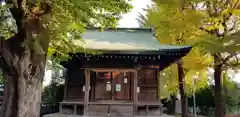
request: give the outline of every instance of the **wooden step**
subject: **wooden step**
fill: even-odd
[[[109,113],[111,117],[112,116],[132,116],[133,111],[132,106],[111,106],[109,111],[109,106],[89,106],[89,115],[92,116],[108,116]]]

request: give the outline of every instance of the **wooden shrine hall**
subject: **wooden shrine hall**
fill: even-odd
[[[60,62],[67,69],[66,72],[64,99],[60,104],[60,113],[74,114],[88,116],[122,116],[151,115],[159,116],[161,113],[161,105],[159,91],[159,72],[163,69],[187,54],[191,48],[190,46],[177,46],[160,44],[158,40],[154,36],[153,30],[149,29],[132,29],[128,28],[106,29],[103,31],[97,28],[88,29],[82,36],[85,44],[81,41],[76,41],[76,44],[82,44],[86,49],[100,52],[97,54],[92,54],[84,53],[72,54],[72,58],[67,61]],[[151,109],[158,109],[158,113],[153,113]],[[144,113],[140,111],[143,107]]]

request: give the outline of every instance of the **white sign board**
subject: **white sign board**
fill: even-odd
[[[85,86],[83,86],[82,90],[84,93],[85,89]]]
[[[82,88],[83,93],[85,91],[86,87],[84,85]],[[89,86],[89,90],[91,90],[91,86]]]
[[[129,81],[128,80],[127,78],[124,78],[124,82],[125,84]]]
[[[140,91],[140,87],[137,87],[137,93],[141,92]]]
[[[106,85],[106,91],[111,91],[111,85],[112,84],[108,83]]]
[[[119,92],[121,91],[121,84],[116,84],[116,91]]]

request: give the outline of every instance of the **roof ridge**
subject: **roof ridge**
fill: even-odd
[[[131,30],[136,31],[150,32],[153,33],[153,29],[151,28],[126,28],[120,27],[112,28],[108,28],[94,27],[85,28],[88,30],[99,30],[104,29],[106,31],[133,31]]]

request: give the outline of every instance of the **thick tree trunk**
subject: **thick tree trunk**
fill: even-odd
[[[222,71],[222,65],[219,65],[220,61],[221,62],[218,58],[216,54],[214,56],[214,63],[215,61],[214,70],[214,71],[215,89],[214,87],[215,92],[214,90],[215,96],[215,117],[222,117],[226,116],[224,115],[225,111],[224,104],[224,100],[222,92],[222,77],[221,79]]]
[[[17,110],[18,117],[39,117],[40,115],[40,105],[41,101],[42,83],[42,76],[38,75],[39,76],[35,76],[35,78],[30,81],[26,80],[24,77],[20,77],[18,81],[18,89],[20,93],[19,92],[18,99],[18,112]]]
[[[9,74],[4,74],[4,79],[5,77],[4,84],[4,96],[2,105],[1,109],[0,114],[1,117],[12,117],[10,116],[16,115],[17,105],[16,106],[17,102],[17,92],[16,88],[15,88],[17,84],[16,85],[16,80],[13,79],[15,78],[8,75]]]
[[[188,101],[187,97],[185,93],[184,82],[185,82],[184,79],[184,73],[182,65],[181,60],[177,62],[178,73],[179,83],[179,89],[181,97],[181,117],[188,117]]]
[[[13,62],[12,63],[16,62],[16,64],[8,64],[4,69],[4,78],[5,84],[4,89],[4,97],[0,115],[2,117],[39,117],[40,115],[40,107],[42,87],[42,82],[44,71],[45,59],[42,59],[40,63],[38,64],[33,65],[33,64],[29,59],[30,56],[26,55],[24,56],[8,56],[9,62]]]
[[[43,65],[34,66],[30,67],[31,62],[29,61],[29,57],[25,56],[20,59],[24,61],[19,61],[15,62],[19,65],[8,66],[7,68],[13,69],[14,71],[17,70],[16,72],[4,71],[5,89],[4,96],[3,107],[1,111],[1,116],[4,117],[39,117],[40,113],[41,92],[42,86],[42,80],[44,72],[44,67],[41,66]],[[12,59],[13,60],[12,62],[16,60]],[[11,56],[9,59],[11,60]],[[45,62],[41,62],[42,64]],[[32,68],[35,67],[37,68]]]
[[[40,115],[39,110],[40,110],[41,92],[41,82],[38,81],[40,80],[32,80],[34,81],[30,84],[26,84],[30,81],[26,81],[24,78],[18,77],[14,77],[10,75],[5,74],[4,79],[5,77],[4,96],[1,113],[0,112],[1,117],[37,117]]]
[[[42,84],[43,76],[44,76],[46,56],[49,42],[48,33],[42,26],[38,19],[30,19],[22,29],[13,37],[9,39],[1,41],[1,47],[2,53],[1,53],[3,64],[1,67],[3,71],[5,83],[4,89],[4,97],[2,107],[0,113],[0,117],[40,117],[40,108]],[[33,47],[34,44],[40,46],[38,47]],[[38,34],[34,33],[38,31]]]

